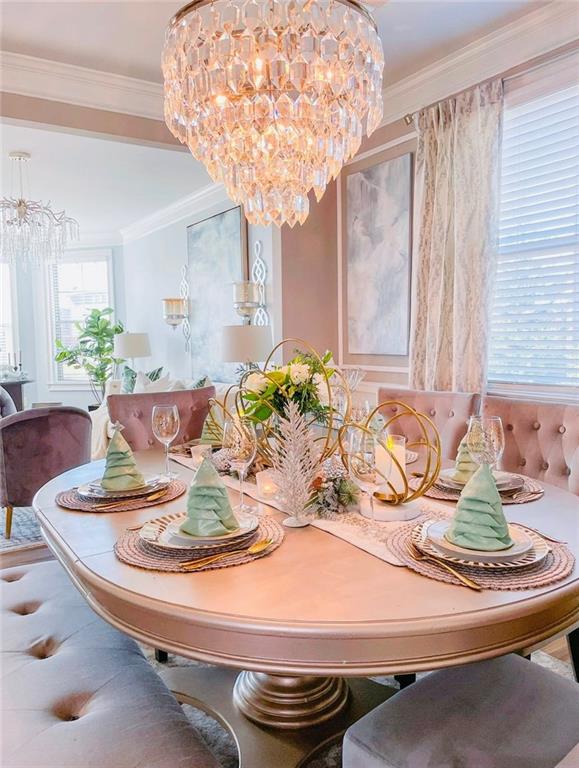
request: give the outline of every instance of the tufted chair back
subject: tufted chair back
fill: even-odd
[[[158,405],[177,405],[180,417],[180,430],[174,444],[179,444],[200,437],[205,419],[209,409],[209,399],[215,396],[215,388],[211,386],[197,389],[170,392],[114,395],[109,395],[107,400],[110,420],[113,424],[118,422],[124,426],[123,435],[133,450],[142,450],[150,448],[158,444],[153,434],[151,421],[153,406]]]
[[[501,417],[505,434],[505,449],[500,466],[505,470],[516,472],[562,487],[579,495],[579,406],[554,403],[546,403],[489,396],[484,399],[484,414],[490,416],[495,415]]]
[[[430,418],[436,426],[440,435],[443,459],[455,459],[460,441],[467,430],[469,416],[479,414],[481,399],[480,394],[458,393],[435,391],[401,390],[393,388],[384,387],[379,389],[378,396],[378,402],[396,400],[402,402]],[[419,430],[414,431],[412,422],[408,419],[401,419],[397,422],[395,432],[406,436],[409,442],[420,439]],[[383,412],[386,419],[398,411],[397,406],[389,406],[389,410]]]
[[[0,420],[0,506],[30,506],[35,494],[45,483],[67,470],[89,462],[91,457],[91,422],[89,414],[83,410],[71,407],[51,407],[21,411]]]

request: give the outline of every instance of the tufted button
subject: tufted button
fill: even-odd
[[[541,425],[540,424],[538,421],[535,421],[532,426],[533,429],[535,430],[539,430]]]
[[[68,696],[64,699],[55,703],[52,709],[55,716],[59,719],[66,722],[72,722],[78,720],[83,713],[86,706],[92,697],[92,693],[77,693]]]
[[[133,416],[139,419],[143,416],[143,415],[142,411],[138,410],[136,410],[133,412]]]
[[[526,459],[524,458],[522,458],[520,462],[520,466],[522,466],[522,467],[526,466]]]
[[[558,431],[560,434],[564,434],[566,432],[566,428],[564,425],[560,425],[562,426],[559,426]]]
[[[543,461],[541,469],[545,471],[548,470],[549,466],[548,462],[544,462]]]
[[[509,431],[513,431],[514,428],[512,424],[507,424],[506,428],[508,432]]]
[[[11,574],[2,575],[1,580],[7,583],[14,582],[18,581],[23,578],[24,574],[22,573],[9,573]]]
[[[24,616],[29,615],[35,613],[40,607],[41,603],[37,601],[32,601],[20,604],[12,608],[12,612]]]
[[[429,413],[431,417],[436,415],[436,413],[435,409],[431,409]]]
[[[53,637],[48,637],[37,642],[28,649],[28,654],[40,660],[46,659],[55,654],[58,647],[57,641]]]
[[[392,405],[391,410],[393,413],[397,413],[398,412],[398,408],[397,406],[393,406]]]
[[[189,434],[185,434],[183,437],[183,441],[186,442],[188,442],[191,438]]]
[[[570,476],[571,474],[571,469],[570,467],[566,467],[564,471],[564,473],[566,476]]]
[[[148,439],[148,444],[149,446],[153,446],[155,443],[155,441],[151,438]]]
[[[450,418],[454,417],[455,413],[453,410],[450,410],[449,412],[449,416]]]

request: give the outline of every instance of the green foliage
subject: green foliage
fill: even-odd
[[[122,322],[115,322],[110,318],[113,313],[112,308],[106,308],[102,310],[94,309],[80,322],[76,322],[75,326],[79,333],[77,345],[67,348],[60,340],[56,340],[56,349],[55,362],[70,365],[76,369],[83,369],[87,374],[96,397],[100,401],[104,395],[106,382],[111,378],[114,365],[124,361],[113,356],[114,335],[124,332],[124,328]]]

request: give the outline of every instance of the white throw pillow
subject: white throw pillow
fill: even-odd
[[[144,393],[165,392],[170,390],[170,378],[169,374],[158,379],[158,380],[151,382],[145,374],[139,371],[137,373],[135,385],[133,393]]]
[[[176,381],[171,382],[168,388],[168,391],[182,391],[186,389],[187,389],[183,381],[179,380],[174,380]]]

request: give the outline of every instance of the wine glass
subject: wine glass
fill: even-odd
[[[176,405],[154,405],[152,413],[152,427],[153,433],[157,440],[165,446],[165,476],[168,481],[177,476],[169,471],[169,447],[178,434],[180,426],[179,412]]]
[[[235,417],[224,422],[222,447],[226,450],[231,468],[238,473],[240,502],[235,511],[242,513],[252,513],[257,510],[254,506],[244,504],[244,496],[243,483],[246,473],[256,457],[257,449],[257,437],[254,423],[247,418]]]
[[[466,442],[469,451],[476,464],[488,464],[491,468],[497,464],[503,454],[505,446],[505,439],[501,417],[495,416],[470,416]]]
[[[376,438],[375,434],[357,430],[358,434],[352,438],[351,446],[353,450],[350,455],[349,467],[351,479],[369,498],[371,518],[371,532],[376,533],[374,502],[374,492],[376,488],[377,479],[376,458]]]

